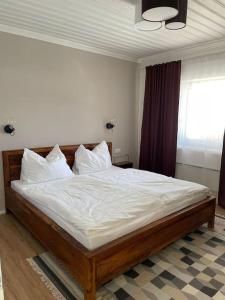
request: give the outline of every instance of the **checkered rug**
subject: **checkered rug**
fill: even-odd
[[[155,255],[150,257],[123,274],[108,283],[98,290],[97,295],[97,299],[108,300],[106,299],[133,300],[131,299],[144,300],[148,299],[155,300],[196,300],[194,299],[206,300],[210,299],[219,300],[225,299],[225,219],[218,217],[216,219],[216,226],[214,231],[209,230],[204,226],[174,243],[169,246]],[[83,299],[82,291],[78,285],[64,269],[62,265],[53,257],[47,252],[35,257],[29,258],[28,261],[35,271],[39,273],[41,278],[57,299],[68,300]]]

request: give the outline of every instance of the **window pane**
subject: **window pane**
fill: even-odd
[[[222,140],[225,124],[225,76],[224,78],[200,80],[182,82],[181,91],[179,125],[178,146],[183,147],[215,149],[221,149],[222,145]]]

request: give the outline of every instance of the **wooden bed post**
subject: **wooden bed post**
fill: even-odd
[[[84,290],[84,300],[96,300],[96,271],[95,258],[90,258],[89,261],[88,273],[87,278],[87,282],[86,286]]]
[[[214,229],[215,221],[215,215],[213,215],[208,222],[208,228],[210,229]]]
[[[216,199],[214,199],[213,210],[212,216],[211,217],[208,222],[208,228],[210,229],[214,229],[215,222],[215,218],[216,206]]]
[[[210,229],[214,229],[215,219],[215,217],[212,218],[212,219],[208,221],[208,228]]]

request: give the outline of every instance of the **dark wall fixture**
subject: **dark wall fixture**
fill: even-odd
[[[106,123],[106,128],[108,129],[112,129],[116,126],[115,125],[109,122],[110,123]]]
[[[15,129],[13,125],[9,124],[8,124],[4,126],[4,132],[7,134],[9,134],[13,136],[14,134],[15,136]]]

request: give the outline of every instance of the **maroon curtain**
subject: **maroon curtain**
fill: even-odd
[[[147,170],[169,176],[175,176],[175,175],[177,140],[178,120],[179,99],[180,87],[181,61],[177,61],[158,65],[150,66],[146,68],[146,74],[145,91],[143,117],[141,139],[140,156],[139,165],[140,169]]]
[[[224,133],[223,148],[221,163],[220,180],[219,189],[218,200],[218,204],[224,208],[225,208],[225,135]]]

